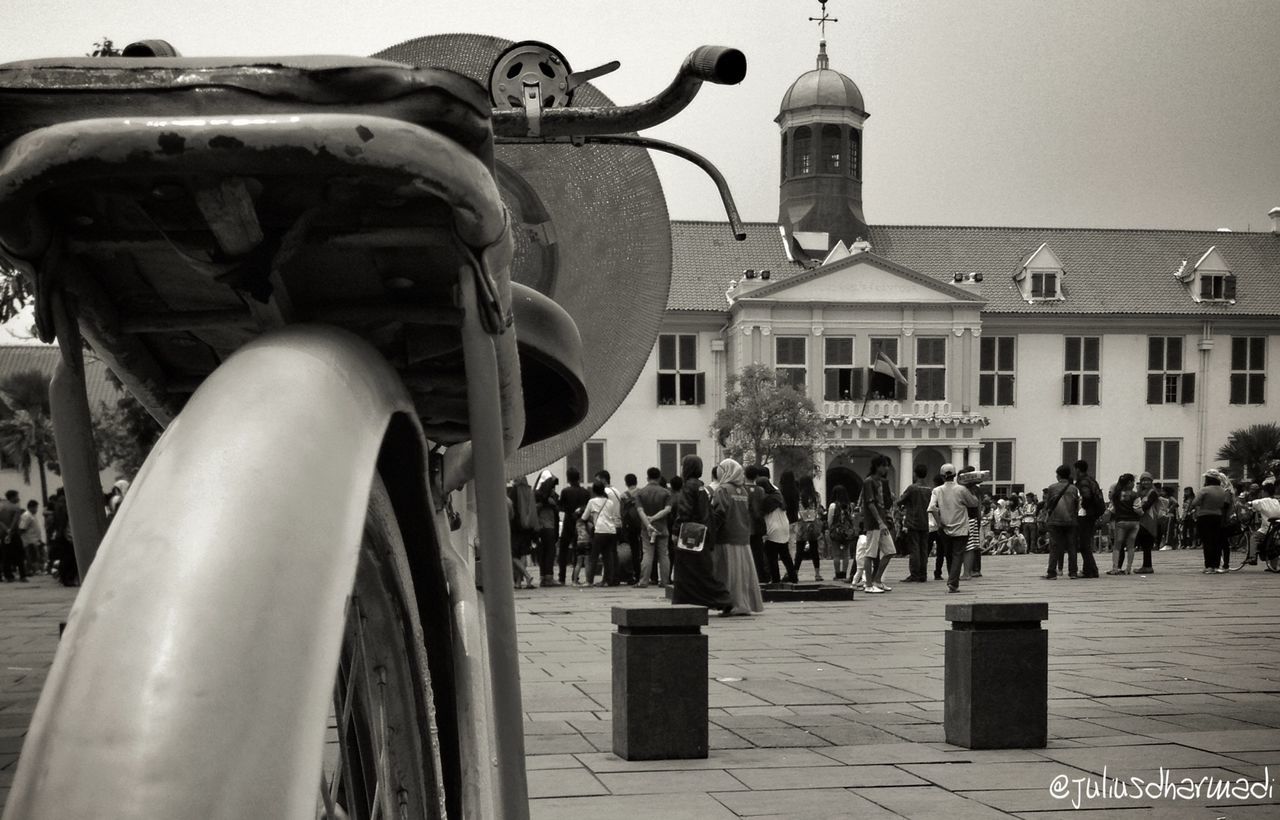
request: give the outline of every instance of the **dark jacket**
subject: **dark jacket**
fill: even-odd
[[[751,532],[751,522],[748,495],[744,487],[722,484],[716,490],[712,499],[712,518],[716,544],[748,544]]]

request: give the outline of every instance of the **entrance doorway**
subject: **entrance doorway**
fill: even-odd
[[[832,490],[837,486],[844,486],[849,496],[851,502],[857,502],[860,497],[862,479],[851,468],[844,466],[830,467],[826,472],[826,490],[824,498],[826,503],[832,503]]]

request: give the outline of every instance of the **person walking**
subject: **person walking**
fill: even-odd
[[[641,536],[644,541],[642,562],[638,587],[649,586],[656,558],[658,567],[658,580],[660,588],[667,588],[670,578],[670,563],[668,543],[669,529],[667,519],[671,493],[661,485],[661,471],[656,467],[650,467],[647,472],[647,484],[635,492],[643,527]]]
[[[1116,533],[1112,544],[1113,566],[1108,575],[1130,574],[1136,545],[1137,532],[1142,513],[1138,505],[1138,494],[1134,485],[1134,476],[1130,473],[1124,473],[1119,477],[1111,495],[1113,525]]]
[[[846,486],[837,484],[831,491],[832,502],[829,506],[827,516],[828,533],[834,560],[834,580],[843,581],[847,579],[850,566],[851,552],[855,546],[858,534],[857,519]]]
[[[591,586],[618,586],[617,559],[618,532],[621,526],[620,504],[616,492],[610,497],[610,489],[598,476],[591,485],[592,496],[581,516],[589,523],[591,532],[591,548],[586,560],[586,583]],[[603,582],[596,582],[597,570],[603,568]]]
[[[937,523],[941,548],[948,565],[947,587],[950,594],[958,591],[968,538],[969,510],[978,511],[980,504],[978,498],[967,488],[956,483],[956,469],[951,463],[942,464],[941,473],[942,483],[933,489],[928,508],[929,513]]]
[[[896,554],[889,514],[893,501],[887,478],[891,460],[886,456],[878,454],[871,459],[871,470],[863,484],[861,495],[862,516],[867,536],[866,554],[862,568],[865,592],[872,594],[881,594],[892,590],[882,580],[892,557]]]
[[[820,569],[821,557],[820,547],[824,534],[822,507],[812,476],[803,476],[797,481],[798,495],[795,565],[802,566],[807,553],[812,562],[816,581],[820,582],[824,580]]]
[[[1195,516],[1197,534],[1203,550],[1205,568],[1204,574],[1223,573],[1229,571],[1229,542],[1226,537],[1223,523],[1226,515],[1233,505],[1232,495],[1223,484],[1218,474],[1210,472],[1204,476],[1204,485],[1193,498],[1191,509]]]
[[[719,485],[712,496],[712,528],[715,546],[713,558],[717,576],[729,591],[733,605],[730,615],[748,615],[764,611],[764,604],[750,551],[750,512],[743,468],[734,459],[725,459],[718,466]]]
[[[1080,578],[1095,579],[1099,577],[1099,570],[1094,557],[1094,537],[1099,519],[1105,510],[1106,504],[1101,488],[1089,472],[1090,468],[1088,461],[1081,459],[1073,463],[1073,482],[1080,495],[1080,501],[1073,538],[1073,548],[1080,556]]]
[[[702,482],[703,463],[700,457],[690,454],[683,458],[681,464],[681,486],[675,505],[676,546],[674,559],[673,603],[698,605],[717,610],[724,616],[733,611],[733,600],[725,586],[717,577],[714,569],[711,500],[711,494]]]
[[[909,567],[909,575],[903,579],[903,583],[926,582],[928,578],[928,562],[930,518],[928,514],[928,508],[932,493],[932,486],[927,477],[929,468],[922,463],[916,465],[914,469],[915,481],[904,490],[898,501],[898,506],[904,511],[904,534],[907,544]]]
[[[1071,481],[1072,468],[1064,463],[1055,470],[1058,481],[1044,491],[1044,502],[1047,515],[1045,522],[1048,528],[1050,540],[1050,555],[1047,571],[1043,578],[1047,580],[1055,580],[1058,576],[1058,570],[1064,552],[1070,552],[1069,568],[1071,577],[1077,576],[1077,568],[1074,547],[1080,497],[1079,491]]]

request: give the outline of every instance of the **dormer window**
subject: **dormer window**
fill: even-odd
[[[1024,259],[1014,277],[1024,300],[1031,302],[1065,300],[1062,288],[1063,265],[1046,243],[1042,245]]]
[[[1184,261],[1175,275],[1182,282],[1187,286],[1193,299],[1197,302],[1220,302],[1232,304],[1236,301],[1236,278],[1222,254],[1215,247],[1211,247],[1193,264]]]
[[[1031,298],[1036,299],[1058,299],[1058,271],[1032,271],[1030,275],[1031,281]]]

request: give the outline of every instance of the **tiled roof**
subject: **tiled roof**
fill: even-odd
[[[740,279],[745,269],[768,270],[775,279],[804,271],[803,266],[787,259],[777,223],[753,222],[745,224],[746,240],[735,241],[727,222],[695,221],[678,220],[671,223],[673,254],[672,280],[667,310],[727,311],[728,305],[724,295],[730,281]]]
[[[1280,238],[1268,233],[1129,229],[915,226],[872,226],[869,241],[875,254],[948,283],[955,272],[980,272],[984,278],[976,288],[987,303],[983,313],[1103,313],[1204,315],[1280,315]],[[798,264],[786,262],[776,224],[750,223],[746,242],[734,243],[724,222],[672,222],[674,265],[669,309],[726,311],[724,293],[728,282],[747,268],[772,268],[774,277],[803,270]],[[1174,278],[1183,260],[1197,260],[1212,246],[1216,246],[1238,279],[1237,304],[1195,303],[1186,285]],[[1030,304],[1023,300],[1013,279],[1023,260],[1045,242],[1062,263],[1065,300]]]
[[[36,370],[51,378],[59,355],[57,345],[0,345],[0,379],[15,373],[30,370]],[[115,402],[122,394],[107,379],[107,366],[87,351],[85,356],[86,384],[90,410],[96,412],[101,402],[113,407]]]

